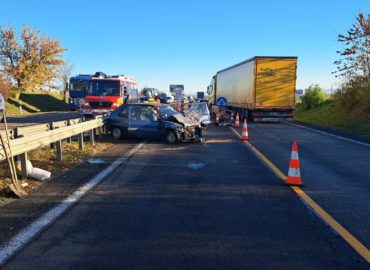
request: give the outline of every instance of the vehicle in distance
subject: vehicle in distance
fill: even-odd
[[[161,93],[160,96],[160,102],[166,104],[170,104],[175,101],[174,98],[171,93]]]
[[[85,75],[81,74],[77,76],[75,76],[70,78],[69,85],[69,109],[73,111],[75,110],[79,110],[83,104],[84,103],[84,99],[86,95],[88,87],[89,87],[89,82],[92,75]]]
[[[268,120],[268,121],[281,120],[288,120],[292,118],[295,104],[296,75],[297,65],[297,57],[282,57],[258,56],[219,71],[213,76],[210,86],[208,86],[207,91],[211,105],[216,105],[217,97],[223,97],[227,99],[226,109],[228,109],[239,112],[242,118],[247,118],[251,121]]]
[[[189,103],[193,103],[195,100],[193,96],[188,96],[187,98]]]
[[[195,141],[201,138],[202,132],[202,128],[198,119],[184,116],[172,108],[170,105],[157,103],[130,103],[122,106],[111,113],[107,121],[107,127],[114,139],[118,139],[128,137],[156,138],[165,139],[169,144],[173,144],[179,141],[183,142],[190,141]]]
[[[146,87],[142,89],[142,96],[140,100],[141,102],[145,102],[145,101],[149,102],[153,102],[155,97],[159,95],[159,92],[157,88],[152,88]]]
[[[170,85],[170,92],[173,93],[174,97],[176,101],[181,101],[184,95],[184,85]]]
[[[94,76],[90,78],[89,85],[83,106],[81,107],[81,111],[85,116],[93,115],[97,115],[108,114],[117,108],[124,103],[127,98],[129,98],[134,101],[138,101],[138,96],[137,83],[136,79],[123,75],[108,76],[101,72],[97,72]]]
[[[205,93],[201,91],[202,92],[197,92],[197,99],[204,99],[205,97]]]

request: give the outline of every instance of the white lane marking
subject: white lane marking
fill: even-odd
[[[286,124],[295,126],[312,131],[336,138],[348,141],[365,146],[370,147],[370,144],[355,140],[340,136],[336,135],[326,132],[311,128],[296,124],[290,123],[285,121],[281,121]]]
[[[16,235],[5,245],[0,247],[0,266],[4,264],[15,252],[21,248],[26,244],[33,238],[49,225],[57,218],[61,215],[81,198],[85,194],[99,183],[106,177],[111,173],[121,164],[126,161],[135,153],[142,147],[145,145],[145,141],[136,146],[123,156],[117,159],[108,167],[93,178],[88,182],[79,188],[68,197],[61,202],[61,203],[50,210],[38,219],[22,230]]]

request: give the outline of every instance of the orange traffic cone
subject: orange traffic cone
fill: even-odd
[[[236,114],[235,127],[240,127],[239,117],[239,113]]]
[[[242,138],[240,139],[244,140],[248,140],[248,133],[247,122],[246,118],[244,118],[244,122],[242,130]]]
[[[289,169],[288,174],[286,181],[286,184],[291,185],[303,186],[303,185],[300,173],[300,167],[298,153],[298,146],[296,141],[293,141],[291,157],[289,165]]]
[[[218,111],[216,114],[216,124],[219,124],[220,118],[220,114]]]

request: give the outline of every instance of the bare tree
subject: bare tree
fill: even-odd
[[[65,63],[61,66],[59,71],[59,75],[61,79],[63,92],[64,101],[67,102],[67,94],[69,87],[69,80],[72,74],[74,67],[75,66],[67,61],[65,61]]]
[[[337,65],[337,70],[333,72],[338,77],[344,77],[347,81],[355,79],[357,80],[364,81],[369,88],[370,86],[370,14],[366,16],[360,12],[352,26],[345,35],[339,34],[338,37],[338,41],[344,44],[344,49],[336,52],[342,57],[333,63]]]

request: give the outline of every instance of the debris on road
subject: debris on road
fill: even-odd
[[[33,166],[30,160],[26,160],[26,168],[27,174],[28,176],[37,180],[42,181],[51,177],[51,172],[39,168],[33,167]],[[21,166],[21,162],[18,162],[17,165],[17,169],[20,173],[22,171]]]
[[[106,162],[106,161],[100,158],[91,158],[87,160],[89,162],[87,163],[94,164],[105,164]]]

